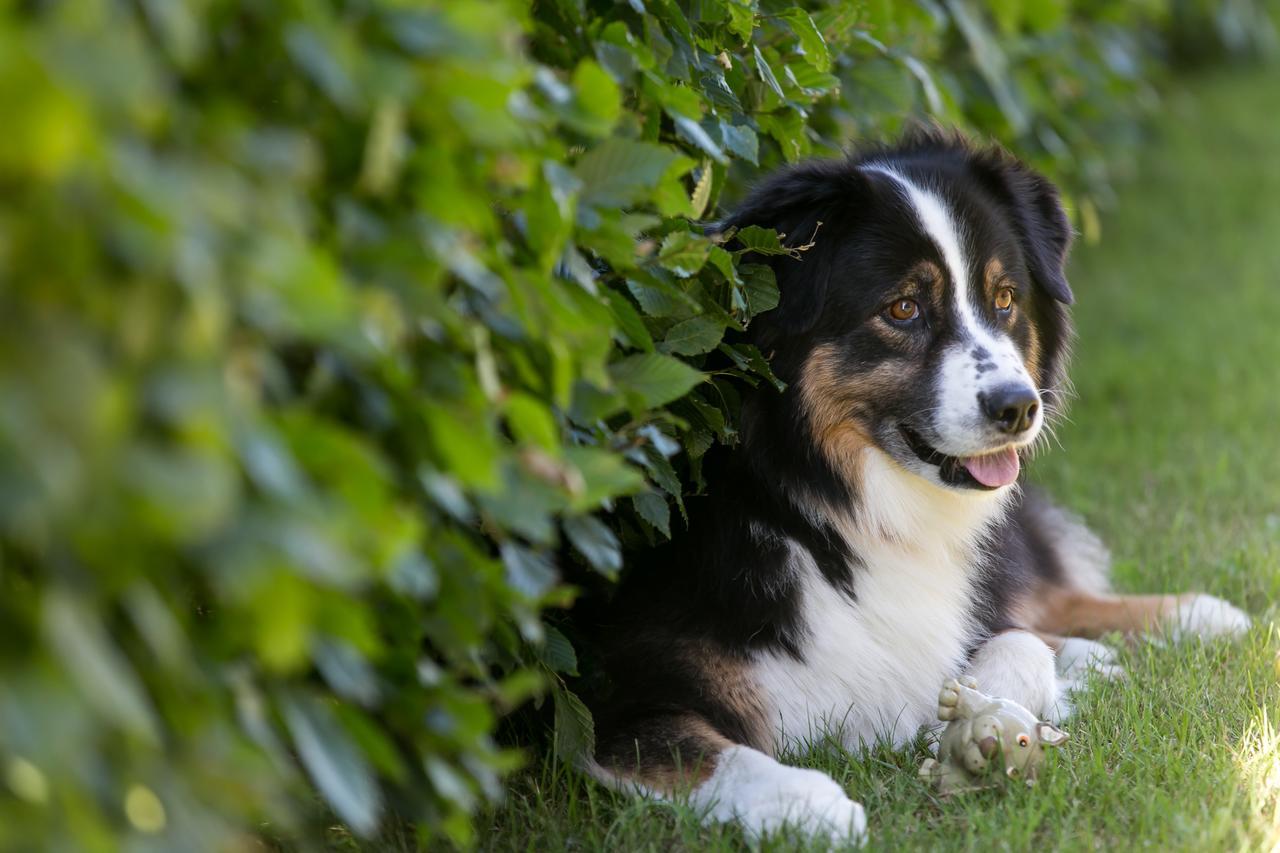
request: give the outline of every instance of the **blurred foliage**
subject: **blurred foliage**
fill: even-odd
[[[5,849],[223,849],[321,840],[336,816],[352,834],[370,837],[388,818],[416,824],[421,841],[470,839],[470,816],[520,760],[491,736],[499,718],[527,701],[553,702],[558,749],[569,758],[591,745],[590,717],[562,681],[578,668],[573,645],[542,616],[573,601],[560,570],[568,559],[610,578],[620,570],[623,539],[667,536],[709,446],[734,440],[735,403],[743,386],[777,382],[759,351],[724,339],[778,302],[772,275],[698,228],[765,168],[898,131],[910,117],[930,116],[1003,141],[1066,184],[1085,228],[1109,189],[1108,153],[1135,140],[1167,54],[1170,8],[1160,0],[1126,3],[1008,0],[991,4],[729,0],[443,0],[31,0],[0,5],[0,500],[0,842]],[[1233,42],[1216,8],[1206,51],[1264,52],[1267,39]],[[1256,34],[1265,11],[1240,0],[1231,5]],[[770,231],[742,242],[784,252]],[[1205,9],[1178,12],[1180,39]]]

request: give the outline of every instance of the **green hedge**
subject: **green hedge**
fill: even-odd
[[[620,539],[667,536],[710,444],[733,441],[735,404],[742,387],[775,381],[759,351],[721,341],[779,299],[768,269],[745,264],[697,227],[770,166],[896,132],[911,116],[931,116],[1001,140],[1064,182],[1088,234],[1109,191],[1108,151],[1134,139],[1154,91],[1169,10],[1161,0],[1129,3],[1010,0],[994,4],[732,0],[427,0],[28,0],[0,5],[0,753],[0,848],[113,849],[121,843],[210,850],[255,836],[284,843],[324,840],[335,815],[354,835],[371,836],[387,819],[416,822],[422,838],[468,842],[471,816],[522,758],[494,743],[499,718],[528,701],[554,702],[557,748],[570,757],[590,743],[590,719],[562,681],[577,670],[573,646],[542,618],[572,603],[556,561],[574,560],[609,578],[621,569]],[[759,250],[780,249],[772,232],[739,235]]]

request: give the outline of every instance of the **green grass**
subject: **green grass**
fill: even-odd
[[[1123,191],[1118,209],[1105,218],[1102,244],[1078,247],[1072,267],[1080,338],[1073,372],[1077,397],[1058,435],[1061,446],[1033,464],[1033,476],[1091,523],[1114,549],[1116,587],[1130,591],[1203,590],[1243,605],[1258,621],[1252,636],[1237,644],[1134,645],[1122,651],[1127,681],[1097,684],[1079,700],[1077,716],[1067,725],[1072,737],[1034,789],[985,792],[941,802],[914,778],[923,750],[850,755],[835,748],[817,748],[793,760],[831,773],[869,812],[872,850],[1139,847],[1197,850],[1271,848],[1280,838],[1280,711],[1273,604],[1280,589],[1280,116],[1280,89],[1270,75],[1200,79],[1169,100],[1157,143],[1145,151],[1140,174]],[[703,828],[688,808],[615,795],[548,761],[515,778],[503,807],[481,818],[480,845],[492,849],[738,849],[743,839],[731,828]],[[798,838],[781,838],[764,845],[781,850],[804,846]]]

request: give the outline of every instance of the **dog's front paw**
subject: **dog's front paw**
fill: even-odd
[[[974,655],[969,672],[981,686],[982,691],[992,696],[1009,699],[1022,705],[1042,719],[1054,717],[1060,694],[1053,653],[1045,643],[1033,634],[1020,630],[1011,630],[994,636],[981,646]]]
[[[1082,688],[1090,674],[1095,674],[1103,678],[1112,679],[1124,677],[1124,670],[1117,662],[1117,656],[1113,649],[1103,644],[1083,638],[1066,638],[1057,652],[1055,658],[1055,665],[1057,674],[1066,690],[1076,690]]]
[[[1178,606],[1166,616],[1164,626],[1170,637],[1176,640],[1194,637],[1205,639],[1220,637],[1235,638],[1248,632],[1252,625],[1250,617],[1237,607],[1219,598],[1203,594],[1194,594],[1181,597]]]
[[[805,835],[827,839],[837,846],[844,845],[862,846],[867,837],[867,822],[863,806],[849,798],[838,784],[818,771],[806,771],[819,777],[828,784],[811,784],[810,789],[794,799],[781,799],[765,809],[769,813],[761,828],[766,834],[782,826],[790,826]]]
[[[695,792],[693,801],[710,806],[707,815],[710,820],[738,823],[749,837],[756,840],[788,827],[807,835],[823,838],[837,845],[860,845],[866,840],[867,826],[864,807],[850,799],[840,785],[820,771],[784,765],[758,751],[737,745],[726,750],[718,757],[716,770],[711,779]]]

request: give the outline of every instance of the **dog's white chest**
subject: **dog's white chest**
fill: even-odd
[[[779,746],[795,747],[828,735],[837,737],[849,748],[856,749],[885,739],[897,746],[915,735],[921,726],[933,721],[939,685],[962,670],[966,650],[976,634],[971,619],[971,573],[958,556],[941,547],[921,550],[888,547],[864,555],[865,565],[855,569],[856,601],[828,584],[808,557],[796,560],[803,590],[801,606],[805,635],[801,643],[802,661],[781,652],[762,654],[755,663],[755,674],[772,715]]]

